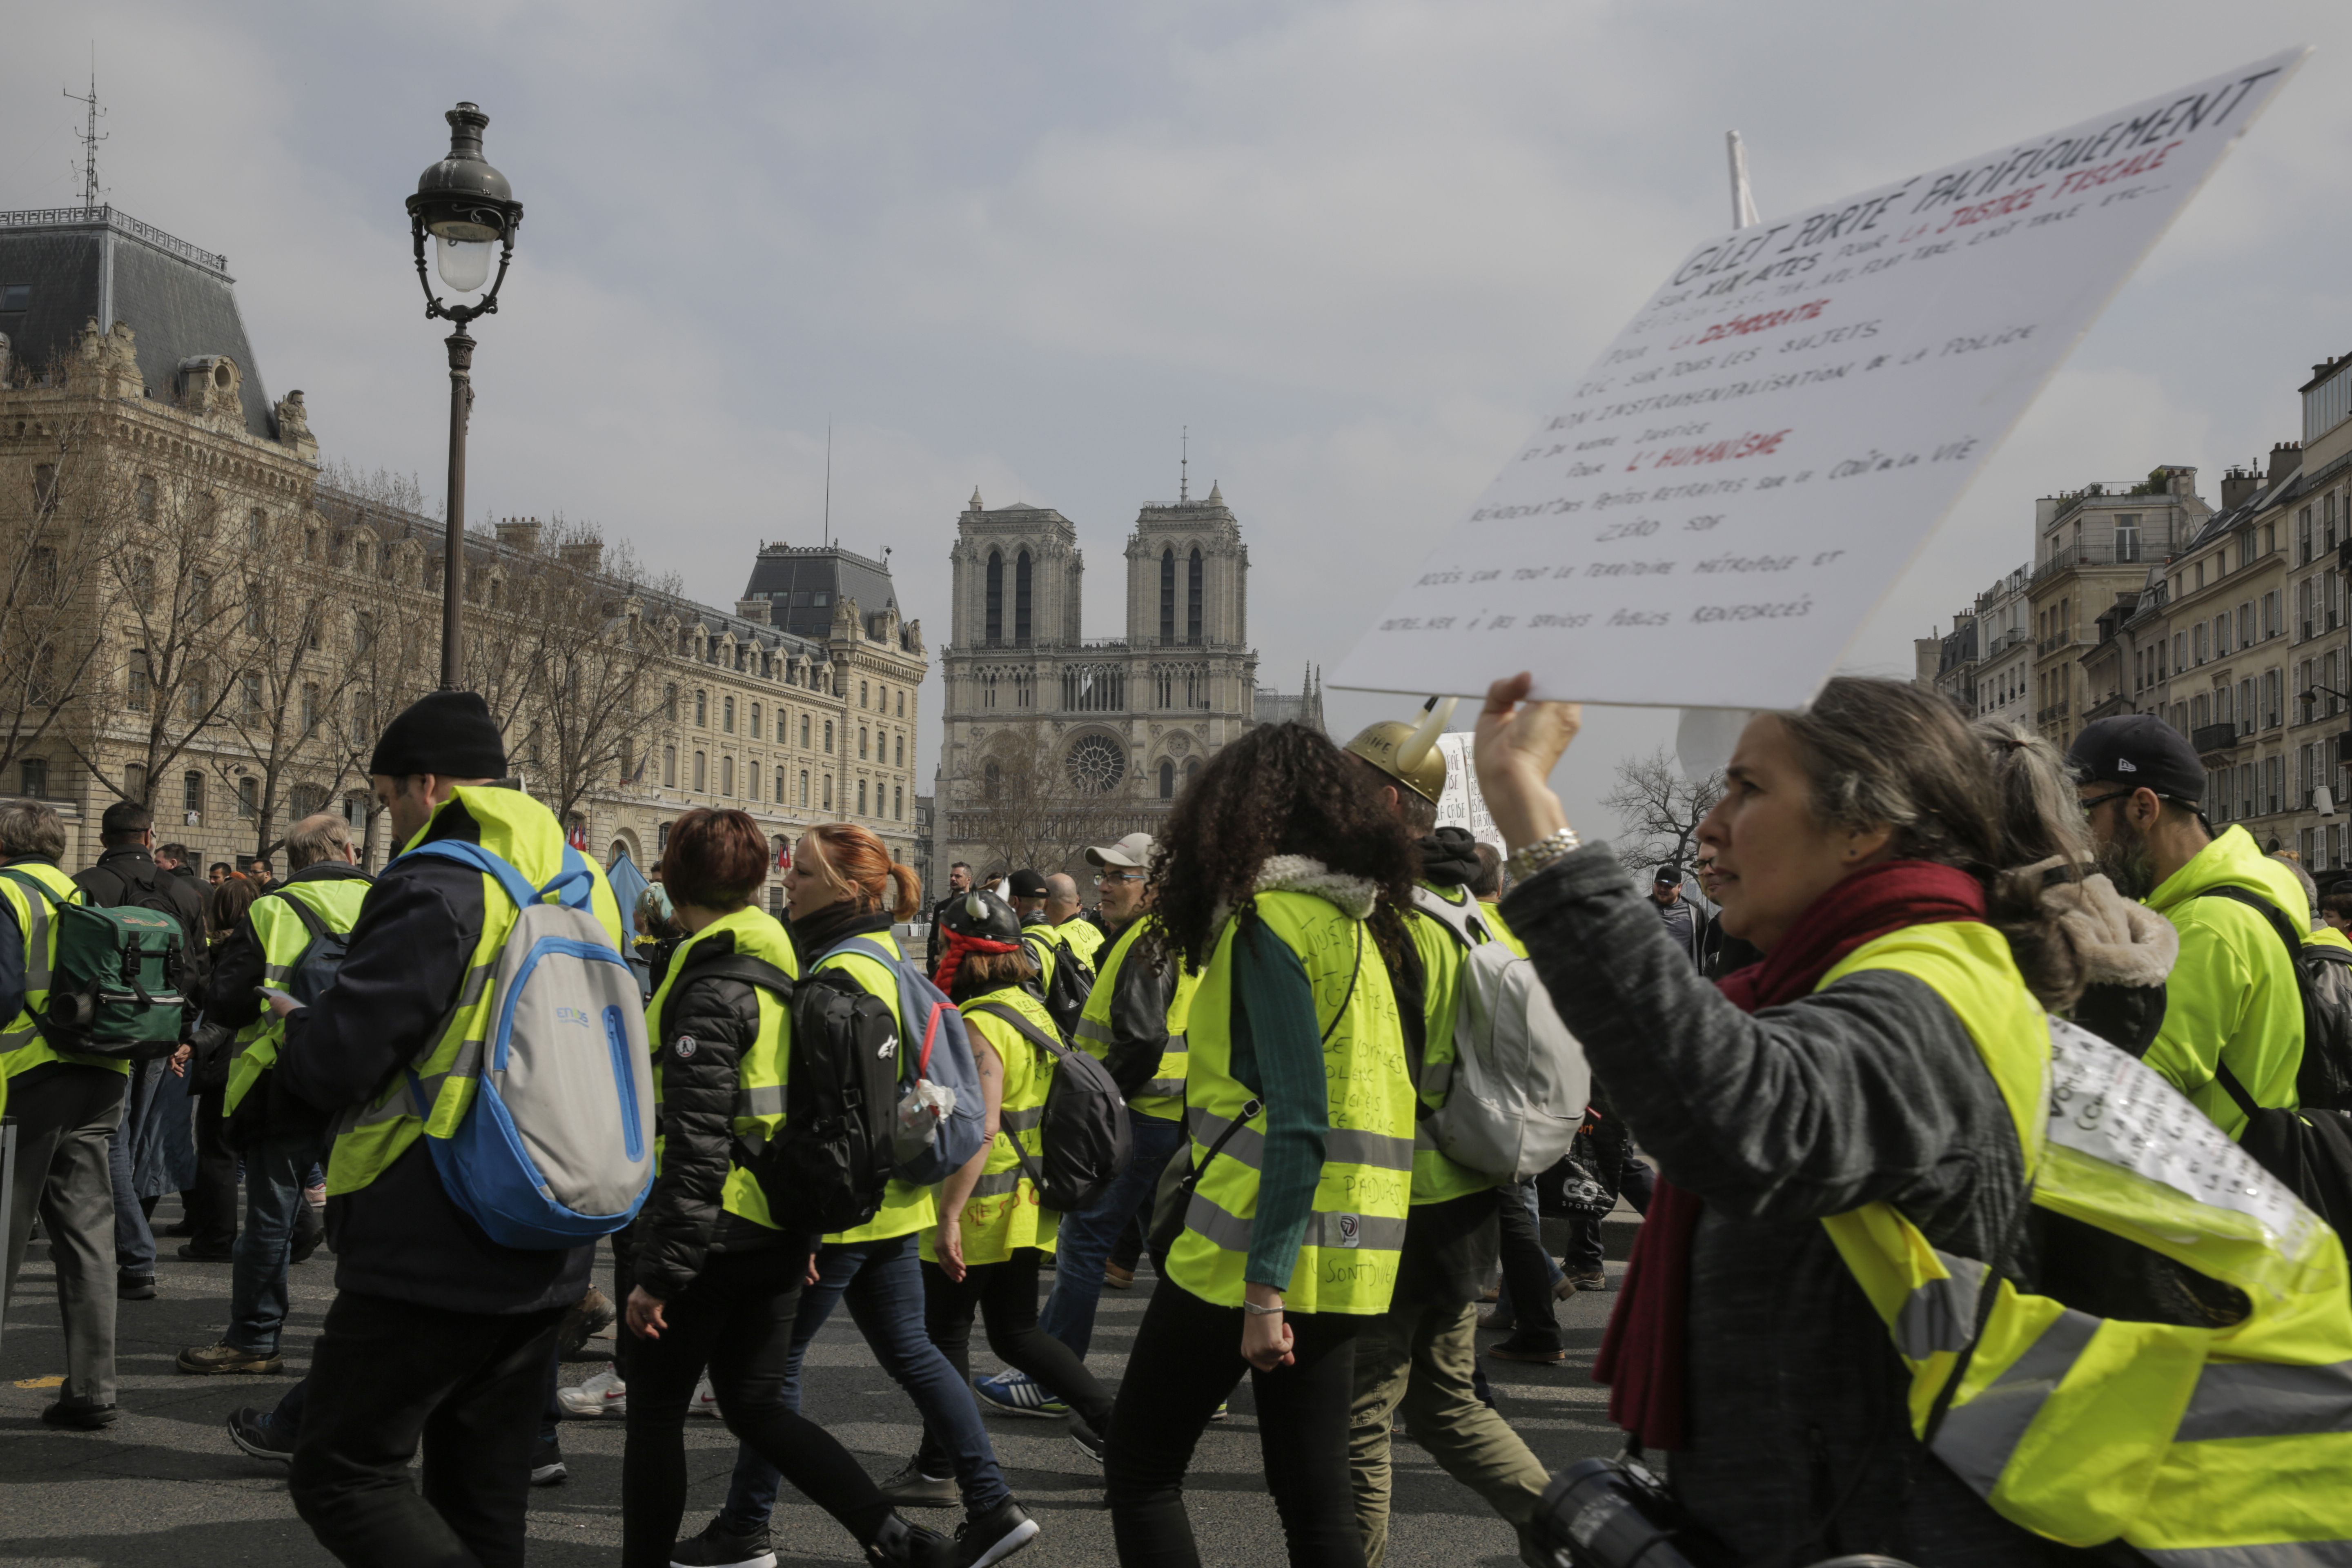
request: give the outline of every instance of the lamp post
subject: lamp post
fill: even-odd
[[[475,318],[495,312],[523,210],[506,178],[482,157],[482,134],[489,119],[472,102],[461,102],[445,115],[453,137],[447,156],[426,169],[405,204],[411,218],[415,264],[427,301],[427,319],[448,319],[456,328],[446,341],[451,383],[441,670],[441,689],[457,689],[460,683],[466,439],[471,401],[470,363],[475,342],[465,329]],[[444,306],[425,269],[425,248],[428,232],[436,245],[436,268],[442,282],[457,295],[478,292],[488,277],[491,247],[500,246],[496,278],[478,303]]]

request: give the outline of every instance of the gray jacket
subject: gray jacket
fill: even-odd
[[[1664,1175],[1706,1203],[1694,1246],[1688,1330],[1689,1447],[1670,1457],[1673,1485],[1696,1520],[1750,1562],[1785,1568],[1843,1552],[1885,1552],[1924,1568],[2090,1563],[2002,1520],[1911,1437],[1901,1405],[1908,1377],[1884,1327],[1818,1222],[1878,1199],[1894,1204],[1945,1251],[1989,1258],[2019,1214],[2023,1161],[2009,1111],[1959,1020],[1922,981],[1871,971],[1751,1017],[1699,976],[1604,844],[1591,844],[1521,883],[1503,902],[1563,1019],[1579,1037],[1623,1119]],[[1825,1532],[1822,1525],[1850,1485],[1855,1495]]]

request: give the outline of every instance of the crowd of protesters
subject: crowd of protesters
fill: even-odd
[[[598,1247],[502,1246],[452,1199],[430,1146],[466,1109],[469,1023],[514,912],[460,859],[404,853],[370,879],[337,816],[295,824],[280,883],[267,860],[197,870],[135,802],[106,812],[97,863],[68,879],[62,823],[37,801],[0,805],[0,1045],[16,1142],[8,1287],[38,1223],[56,1274],[68,1373],[44,1421],[94,1431],[116,1420],[115,1305],[155,1296],[156,1201],[182,1194],[185,1258],[235,1264],[222,1338],[180,1353],[190,1375],[278,1372],[290,1268],[331,1247],[338,1289],[306,1377],[274,1408],[228,1415],[240,1448],[288,1462],[296,1508],[346,1563],[521,1563],[528,1488],[562,1479],[557,1418],[622,1420],[624,1568],[770,1568],[780,1488],[789,1481],[880,1563],[992,1564],[1039,1537],[992,1448],[983,1412],[1061,1420],[1102,1482],[1122,1564],[1199,1563],[1183,1489],[1198,1440],[1245,1383],[1289,1563],[1359,1568],[1388,1552],[1392,1435],[1400,1428],[1517,1531],[1525,1562],[1554,1563],[1543,1512],[1551,1478],[1487,1393],[1480,1359],[1563,1364],[1559,1299],[1617,1290],[1595,1373],[1635,1452],[1665,1455],[1683,1527],[1741,1562],[1804,1563],[1869,1551],[1927,1565],[2116,1561],[2095,1542],[2183,1541],[2160,1503],[2074,1530],[2075,1500],[2016,1500],[2066,1435],[1985,1436],[1993,1344],[2061,1384],[2052,1316],[2223,1330],[2241,1320],[2193,1262],[2126,1247],[2086,1202],[2052,1221],[2042,1119],[2058,1017],[2151,1071],[2231,1140],[2307,1104],[2319,1051],[2307,950],[2351,951],[2352,900],[2200,811],[2205,771],[2185,739],[2148,717],[2095,722],[2068,753],[1898,682],[1834,679],[1809,709],[1749,722],[1694,851],[1633,881],[1608,845],[1582,841],[1547,781],[1580,726],[1575,709],[1527,702],[1527,679],[1496,684],[1478,721],[1477,771],[1503,850],[1438,821],[1448,780],[1429,725],[1376,724],[1343,747],[1300,724],[1254,728],[1213,755],[1158,828],[1087,850],[1094,899],[1064,869],[951,867],[919,957],[905,936],[922,889],[865,828],[822,825],[793,847],[782,920],[759,908],[772,851],[746,813],[698,808],[673,824],[655,882],[626,915],[542,805],[504,782],[504,742],[478,697],[439,692],[387,725],[369,768],[400,847],[475,845],[550,890],[585,872],[580,904],[642,974],[660,1160],[635,1222],[611,1235],[614,1300],[590,1286]],[[962,1010],[982,1104],[980,1152],[936,1182],[892,1174],[863,1225],[817,1235],[775,1207],[746,1163],[786,1128],[797,987],[820,978],[878,1004],[898,1039],[919,1033],[918,976]],[[1475,1014],[1515,964],[1566,1031],[1591,1085],[1572,1145],[1531,1179],[1466,1164],[1441,1130],[1478,1047]],[[164,910],[184,935],[183,1039],[142,1060],[80,1054],[46,1007],[63,906]],[[878,1482],[802,1400],[807,1348],[838,1306],[921,1417],[920,1445]],[[1125,1163],[1081,1206],[1045,1206],[1051,1094],[1078,1051],[1117,1089]],[[2105,1405],[2062,1411],[2078,1443],[2132,1457],[2175,1440],[2146,1367]],[[684,1421],[715,1410],[741,1446],[725,1508],[686,1536]],[[2352,1357],[2340,1247],[2293,1278],[2332,1326],[2313,1352]],[[1150,1298],[1123,1363],[1093,1352],[1101,1290],[1145,1287]],[[619,1311],[610,1366],[559,1388],[559,1359]],[[1632,1267],[1612,1278],[1604,1236],[1641,1214]],[[2293,1390],[2248,1429],[2294,1437]],[[973,1381],[974,1327],[1005,1371]],[[1544,1246],[1544,1215],[1568,1217],[1565,1252]],[[960,1510],[945,1532],[908,1514]]]

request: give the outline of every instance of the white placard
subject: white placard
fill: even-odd
[[[1627,704],[1770,709],[1808,701],[1865,618],[2116,289],[2309,51],[2301,47],[2080,124],[1807,212],[1709,239],[1688,256],[1379,618],[1330,681],[1353,689],[1479,696],[1496,677],[1530,668],[1540,698]]]
[[[1436,826],[1454,826],[1466,830],[1478,841],[1491,845],[1500,853],[1507,849],[1501,834],[1487,809],[1476,778],[1472,753],[1474,736],[1467,732],[1448,732],[1439,735],[1437,744],[1446,763],[1446,782],[1437,805]]]

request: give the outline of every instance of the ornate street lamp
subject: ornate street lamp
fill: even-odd
[[[460,102],[445,116],[453,134],[447,156],[425,169],[406,205],[411,218],[415,265],[428,302],[426,317],[450,320],[457,329],[446,341],[452,387],[448,461],[441,678],[442,689],[456,689],[460,683],[462,595],[464,581],[465,453],[471,398],[470,366],[475,342],[465,330],[472,320],[496,311],[523,210],[504,176],[482,157],[482,133],[489,119],[472,102]],[[444,305],[425,268],[428,232],[436,247],[436,268],[443,284],[458,295],[478,292],[488,276],[490,250],[499,246],[497,274],[486,295],[473,304]]]

